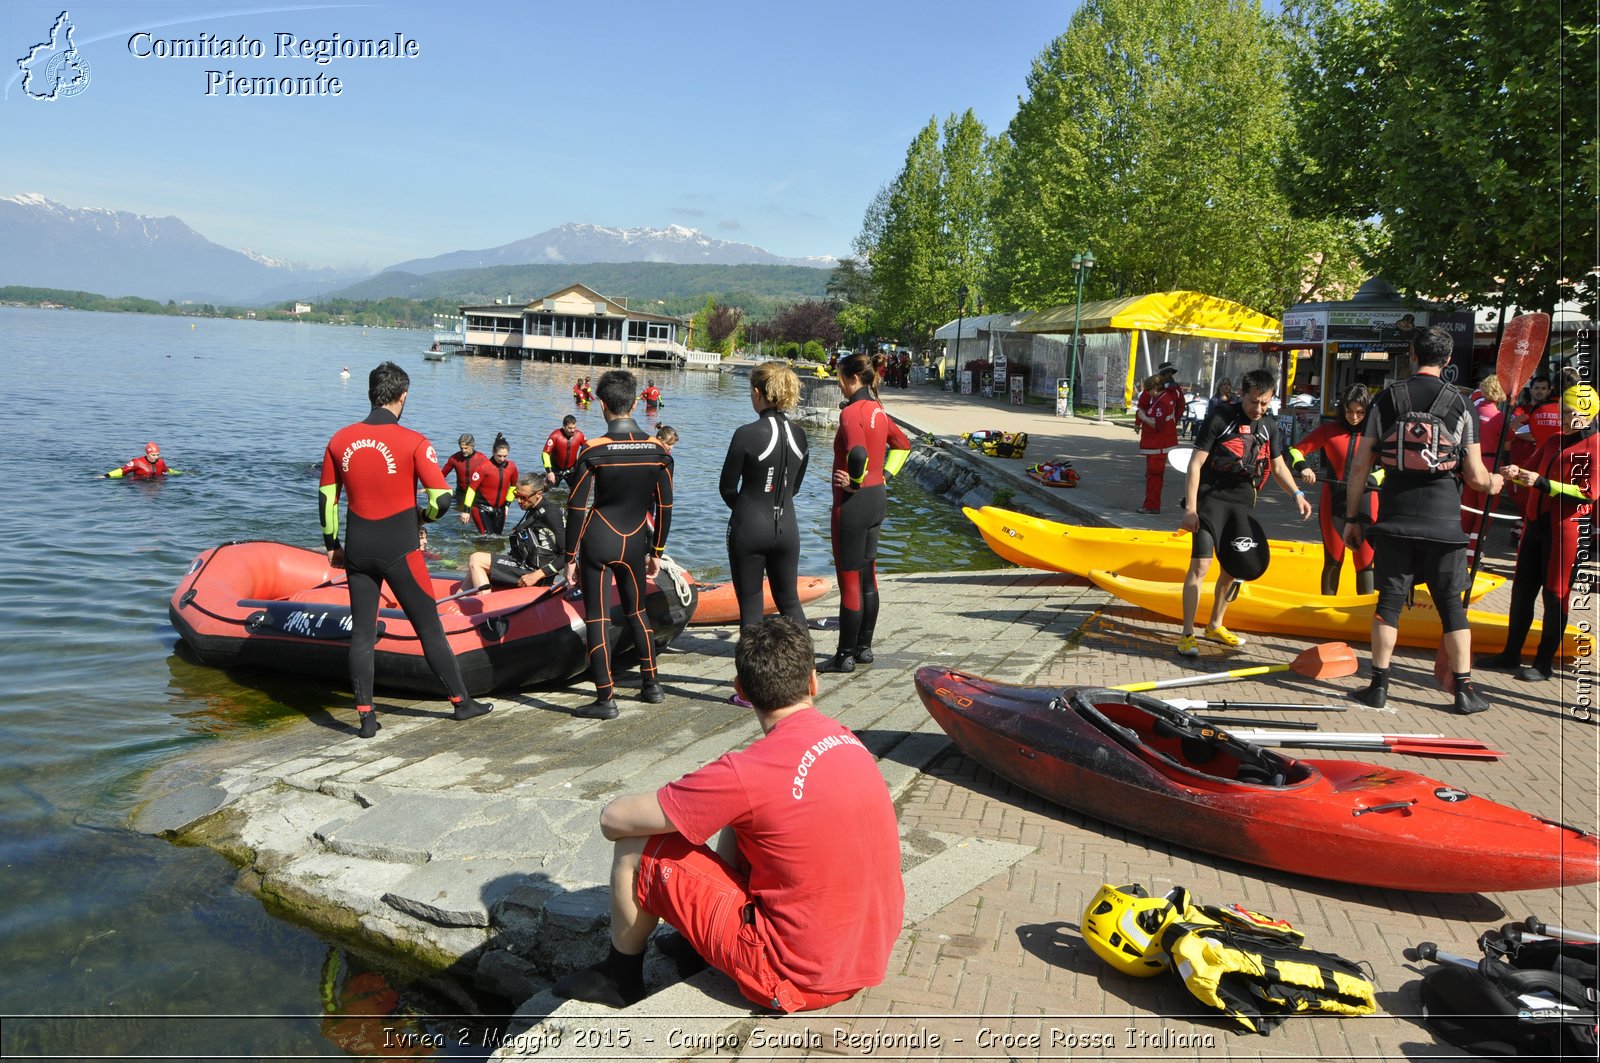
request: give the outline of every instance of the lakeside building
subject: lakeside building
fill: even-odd
[[[573,284],[523,305],[499,304],[459,307],[464,329],[460,335],[461,353],[602,366],[663,366],[675,368],[716,369],[721,360],[716,353],[688,349],[689,323],[682,318],[636,311],[581,284]]]

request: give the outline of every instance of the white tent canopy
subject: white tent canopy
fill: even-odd
[[[995,332],[1014,331],[1017,324],[1031,315],[1031,311],[1023,311],[975,316],[969,316],[951,320],[936,330],[932,338],[936,341],[952,342],[956,339],[958,323],[960,330],[960,336],[963,341],[976,339],[980,332]]]

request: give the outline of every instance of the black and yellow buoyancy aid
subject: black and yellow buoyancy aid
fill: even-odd
[[[1198,920],[1179,920],[1165,928],[1162,944],[1172,960],[1174,971],[1197,1000],[1220,1010],[1251,1031],[1265,1035],[1292,1014],[1316,1011],[1347,1015],[1368,1015],[1376,1010],[1374,987],[1359,965],[1335,954],[1309,949],[1298,943],[1298,933],[1259,933],[1215,922],[1201,915]],[[1200,914],[1192,907],[1184,915]]]

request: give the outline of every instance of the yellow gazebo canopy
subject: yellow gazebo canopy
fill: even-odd
[[[1248,342],[1278,342],[1281,338],[1281,323],[1275,319],[1228,300],[1189,291],[1173,291],[1126,298],[1083,303],[1078,318],[1079,332],[1105,331],[1111,329],[1140,330]],[[1015,326],[1019,332],[1071,334],[1077,306],[1070,304],[1038,311]]]

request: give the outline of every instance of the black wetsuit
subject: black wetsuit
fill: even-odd
[[[435,521],[451,508],[451,493],[438,466],[435,451],[424,436],[400,425],[395,414],[379,406],[364,421],[343,428],[333,436],[324,453],[319,496],[321,523],[327,549],[338,548],[338,499],[341,487],[348,495],[348,528],[343,550],[352,610],[349,668],[357,709],[368,712],[372,705],[380,584],[387,583],[420,639],[428,665],[453,703],[462,702],[467,693],[455,658],[444,635],[419,544],[417,490],[419,483],[427,492],[428,504],[419,511],[423,520]]]
[[[673,459],[663,445],[640,428],[629,416],[609,421],[605,435],[586,444],[573,467],[567,513],[566,557],[577,560],[584,603],[591,668],[599,700],[610,699],[614,688],[612,664],[617,635],[608,630],[607,572],[613,576],[634,640],[645,684],[655,683],[653,636],[645,610],[646,582],[644,571],[647,553],[662,554],[671,524]],[[654,530],[646,519],[654,511]]]
[[[1229,521],[1230,509],[1254,509],[1258,493],[1271,475],[1273,460],[1284,453],[1275,418],[1269,412],[1253,423],[1243,412],[1242,403],[1229,402],[1208,416],[1194,436],[1195,447],[1212,455],[1202,468],[1196,503],[1199,525],[1192,538],[1191,557],[1212,557]]]
[[[526,511],[510,534],[508,552],[493,558],[489,574],[491,583],[506,586],[517,585],[523,575],[540,571],[546,576],[555,576],[564,562],[565,530],[560,509],[546,497],[534,507]]]
[[[748,628],[760,622],[764,612],[763,574],[779,612],[804,626],[806,619],[798,598],[797,585],[800,544],[793,499],[808,462],[808,438],[790,424],[781,410],[769,408],[754,422],[739,427],[730,443],[719,481],[720,496],[731,509],[726,541],[732,578],[739,603],[741,628]]]

